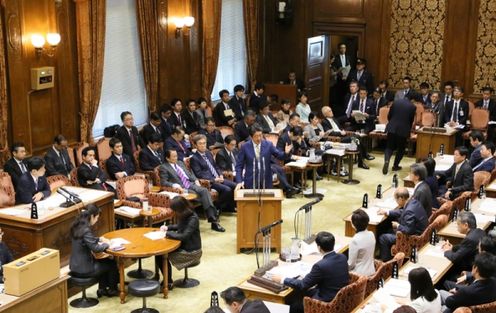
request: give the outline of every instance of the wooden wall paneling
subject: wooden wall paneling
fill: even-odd
[[[159,29],[158,31],[159,51],[159,105],[163,105],[168,98],[167,90],[168,90],[169,77],[166,72],[168,60],[166,56],[168,36],[168,21],[167,0],[160,0],[158,3]]]
[[[352,20],[355,18],[364,18],[365,0],[314,0],[313,11],[313,20],[322,20],[339,17],[346,19]]]
[[[201,94],[201,83],[202,79],[201,68],[201,35],[199,30],[200,20],[200,15],[201,9],[199,0],[190,0],[189,14],[195,18],[195,25],[191,28],[189,36],[190,38],[189,42],[190,44],[190,59],[189,63],[191,64],[190,69],[190,97],[197,99]]]

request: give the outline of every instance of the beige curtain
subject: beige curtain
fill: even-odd
[[[76,8],[77,41],[80,99],[80,117],[81,141],[89,142],[93,142],[92,130],[96,116],[100,99],[102,84],[104,59],[106,0],[75,0]]]
[[[137,17],[141,49],[141,53],[145,86],[147,97],[148,106],[150,112],[155,112],[157,108],[158,98],[158,30],[157,5],[156,0],[137,0]]]
[[[202,0],[202,34],[203,32],[202,41],[202,78],[201,92],[203,97],[209,100],[215,81],[219,56],[220,35],[221,19],[221,10],[222,0]]]
[[[259,26],[261,25],[260,8],[260,0],[243,0],[243,8],[244,24],[246,44],[247,52],[248,74],[249,79],[252,89],[257,79],[257,75],[259,60]]]
[[[3,31],[4,27],[3,23],[4,23],[3,19],[0,15],[0,165],[2,166],[7,159],[9,155],[8,136],[8,108],[7,85],[7,80],[6,57],[5,53],[6,49],[4,43],[4,36]]]

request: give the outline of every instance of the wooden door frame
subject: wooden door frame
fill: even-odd
[[[312,32],[313,36],[322,35],[327,35],[331,36],[333,35],[358,37],[358,44],[357,57],[364,57],[365,50],[365,23],[347,23],[344,21],[339,23],[335,22],[317,22],[313,23],[312,28]],[[331,42],[331,46],[332,45],[336,44]]]

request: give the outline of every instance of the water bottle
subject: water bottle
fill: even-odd
[[[441,143],[439,152],[442,157],[444,154],[444,148],[445,148],[443,143],[442,145]]]
[[[471,210],[471,198],[467,198],[465,201],[465,205],[464,210],[467,211],[467,212]]]
[[[150,210],[148,198],[143,198],[142,201],[142,210],[146,212],[148,212]]]
[[[455,222],[457,220],[458,214],[458,209],[456,208],[454,208],[453,213],[452,221]]]
[[[413,246],[411,252],[410,259],[412,263],[416,263],[418,262],[417,247],[415,246]]]
[[[382,186],[383,185],[379,184],[378,183],[376,193],[376,197],[377,199],[381,199],[382,197]]]
[[[398,279],[399,270],[398,269],[398,265],[396,261],[393,265],[392,275],[391,277],[395,279]]]
[[[392,188],[398,188],[398,177],[396,173],[393,175],[392,182]]]
[[[368,195],[366,192],[363,196],[362,207],[366,209],[367,207],[368,209]]]
[[[478,195],[480,199],[484,199],[486,198],[486,194],[484,185],[481,185],[479,189],[479,193]]]
[[[430,243],[430,244],[435,246],[437,242],[437,232],[434,228],[431,234]]]

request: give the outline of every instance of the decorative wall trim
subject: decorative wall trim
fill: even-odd
[[[478,23],[477,42],[474,73],[474,83],[473,90],[474,94],[481,94],[481,88],[488,85],[496,89],[496,18],[496,0],[486,0],[480,2],[478,18]]]

